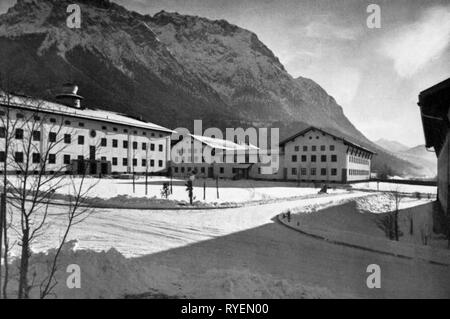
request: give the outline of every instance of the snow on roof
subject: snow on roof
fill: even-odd
[[[197,135],[193,135],[191,134],[190,136],[195,139],[206,145],[210,146],[211,148],[218,149],[227,150],[240,151],[255,150],[259,150],[259,148],[251,144],[240,143],[240,144],[235,143],[228,140],[210,137],[201,136]]]
[[[4,93],[0,95],[0,104],[6,106],[8,105],[15,108],[40,112],[80,118],[100,121],[146,129],[171,133],[174,131],[150,122],[141,121],[119,113],[97,109],[79,108],[81,109],[65,106],[65,105],[29,97],[25,96],[13,95],[8,96]]]

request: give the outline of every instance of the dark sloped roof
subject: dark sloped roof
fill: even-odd
[[[376,154],[376,152],[370,150],[356,143],[352,142],[347,139],[343,137],[338,136],[325,131],[322,129],[312,126],[310,126],[310,127],[291,136],[281,141],[279,145],[282,146],[294,139],[312,130],[315,130],[323,133],[333,137],[340,140],[346,145],[348,145],[359,149],[372,154]]]
[[[419,100],[418,104],[420,107],[424,133],[425,137],[426,147],[434,147],[437,155],[439,155],[441,150],[450,126],[449,125],[448,114],[450,106],[450,78],[422,91],[419,95]]]

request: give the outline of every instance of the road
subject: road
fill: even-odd
[[[220,271],[248,271],[262,276],[269,275],[274,278],[297,284],[325,288],[337,297],[373,298],[450,298],[450,267],[434,265],[421,261],[408,260],[336,245],[303,235],[278,223],[273,217],[287,208],[300,207],[306,211],[331,204],[337,201],[364,195],[364,193],[351,193],[337,197],[321,197],[316,199],[302,200],[224,210],[194,211],[150,211],[104,210],[99,211],[83,224],[79,225],[72,233],[71,237],[78,240],[80,248],[87,248],[99,250],[113,247],[139,263],[172,267],[180,271],[185,277],[201,279],[202,275],[213,269]],[[366,284],[367,268],[371,263],[381,266],[381,289],[369,289]],[[50,247],[54,238],[48,237],[41,248]],[[195,289],[202,290],[201,284]],[[195,296],[203,296],[200,292]]]

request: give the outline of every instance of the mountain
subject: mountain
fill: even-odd
[[[420,170],[417,171],[415,175],[420,177],[433,178],[437,175],[437,159],[436,154],[432,151],[428,151],[424,145],[420,145],[410,148],[398,142],[384,139],[381,139],[375,142],[377,144],[384,148],[387,152],[399,159],[407,161],[416,165],[420,167]]]
[[[350,122],[334,99],[314,81],[301,77],[295,79],[285,69],[273,52],[259,40],[256,34],[222,20],[215,21],[200,17],[162,11],[152,16],[129,11],[123,7],[105,0],[17,0],[16,4],[0,17],[0,71],[9,78],[12,86],[30,95],[51,98],[61,83],[69,81],[78,83],[86,105],[121,112],[173,128],[180,127],[192,128],[194,119],[203,119],[203,127],[280,127],[281,139],[312,124],[366,146],[378,153],[374,161],[374,169],[388,165],[398,174],[418,175],[421,166],[396,157],[370,141]],[[80,29],[71,29],[66,26],[67,6],[74,3],[81,5],[82,25]]]
[[[385,149],[391,152],[401,152],[406,151],[409,149],[408,146],[406,146],[396,141],[393,141],[385,139],[380,139],[374,142],[376,143],[376,144]]]

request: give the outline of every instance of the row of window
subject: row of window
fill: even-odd
[[[24,152],[15,152],[14,159],[16,163],[24,163]],[[40,153],[32,153],[32,164],[38,164],[42,162],[42,158]],[[48,164],[56,164],[57,158],[56,154],[48,154]],[[63,164],[67,165],[71,164],[71,156],[67,154],[63,154]],[[0,150],[0,162],[5,162],[5,152]],[[112,161],[112,165],[117,167],[118,163],[118,158],[113,156]],[[122,166],[128,166],[128,158],[122,158]],[[141,163],[142,167],[147,167],[147,160],[142,158]],[[151,167],[155,167],[155,160],[151,159],[149,162]],[[138,163],[138,159],[132,159],[133,166],[137,166]],[[158,166],[163,168],[163,161],[158,159]],[[84,156],[81,155],[76,158],[79,160],[84,160]],[[102,160],[106,161],[106,157],[101,157]]]
[[[187,167],[181,166],[183,167],[174,167],[174,173],[183,173],[188,172],[186,173],[194,172],[198,172],[198,169],[195,167]],[[224,167],[219,167],[219,173],[224,175],[225,171]],[[200,167],[200,173],[205,174],[206,172],[206,168],[204,167]],[[236,173],[236,171],[234,167],[233,169],[233,173]]]
[[[35,115],[34,117],[33,115],[33,120],[36,121],[44,122],[45,120],[40,117]],[[21,113],[17,113],[16,115],[16,119],[23,119],[26,117]],[[49,118],[49,122],[51,123],[55,123],[57,122],[56,118]],[[68,120],[64,120],[64,125],[72,125],[72,122]],[[85,123],[83,122],[78,122],[78,126],[81,127],[85,127]],[[120,130],[116,127],[112,127],[113,132],[117,132]],[[106,131],[108,130],[108,126],[102,126],[102,130]],[[5,116],[5,112],[4,111],[0,111],[0,116]],[[128,134],[129,130],[125,128],[124,127],[123,132]],[[138,135],[138,131],[134,129],[133,133],[134,135]],[[142,131],[142,135],[146,136],[147,135],[147,131]],[[151,134],[152,138],[156,136],[156,133],[152,132]],[[163,137],[165,135],[161,133],[158,134],[159,137]]]
[[[326,145],[321,145],[320,147],[320,151],[326,151]],[[329,145],[329,151],[334,151],[335,149],[335,145]],[[317,147],[316,145],[312,145],[311,147],[311,151],[317,151]],[[295,146],[294,149],[295,152],[299,152],[300,150],[300,146]],[[308,150],[308,146],[303,146],[302,149],[305,152],[309,151]]]
[[[41,131],[32,131],[32,141],[41,141]],[[23,129],[15,129],[15,138],[20,140],[23,139],[23,133],[24,133]],[[49,132],[48,140],[52,143],[56,142],[57,138],[57,133],[53,132]],[[64,134],[64,144],[71,144],[72,135],[68,134]],[[79,134],[78,139],[78,145],[85,145],[85,137]],[[106,138],[102,138],[100,142],[102,147],[108,147],[108,142]],[[118,139],[112,139],[112,147],[117,149],[118,145]],[[0,138],[5,138],[5,130],[3,126],[0,130]],[[128,149],[129,143],[126,139],[123,142],[123,148]],[[147,150],[147,143],[143,142],[142,141],[141,146],[142,150]],[[138,149],[138,142],[133,142],[132,145],[133,149]],[[158,152],[163,152],[163,145],[159,143],[158,148]],[[153,151],[155,150],[155,144],[150,142],[150,150]]]
[[[292,168],[291,170],[291,174],[298,176],[296,175],[300,172],[300,175],[302,176],[306,176],[307,174],[307,169],[305,168],[301,168],[300,171],[297,168]],[[327,168],[321,168],[320,171],[320,175],[323,176],[327,176],[328,172]],[[331,168],[330,171],[330,175],[333,176],[337,176],[337,169],[335,168]],[[310,168],[310,175],[313,176],[317,175],[317,169],[315,168]]]
[[[234,154],[232,163],[250,163],[250,155],[246,154],[243,156],[238,157],[238,155]],[[177,164],[178,163],[182,162],[187,163],[191,162],[191,157],[189,156],[183,156],[181,157],[175,156],[174,160]],[[203,156],[199,157],[200,156],[194,156],[193,163],[198,163],[207,162]],[[224,155],[222,158],[218,158],[223,161],[222,162],[222,163],[226,163],[228,162],[226,157]],[[272,162],[276,162],[276,158],[274,157]],[[211,158],[211,160],[216,160],[215,156],[214,158]]]
[[[354,175],[359,175],[366,176],[370,174],[371,173],[367,170],[363,170],[349,169],[349,175],[356,176]]]
[[[369,165],[369,160],[354,156],[350,156],[349,159],[350,162],[360,164]]]
[[[328,156],[326,155],[321,155],[320,157],[320,161],[323,162],[327,162]],[[313,162],[317,162],[317,156],[315,155],[311,155],[310,157],[310,161]],[[331,155],[330,158],[331,162],[337,162],[337,155]],[[298,156],[296,155],[292,155],[291,160],[293,162],[297,162],[298,160]],[[307,162],[307,155],[302,155],[301,158],[301,162]]]

